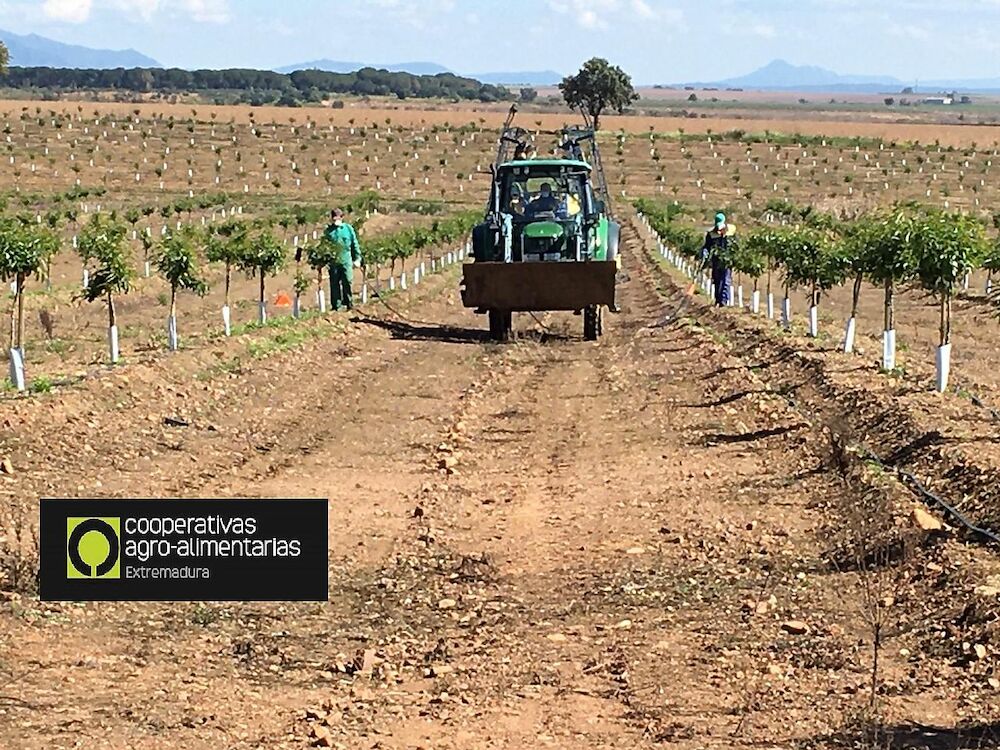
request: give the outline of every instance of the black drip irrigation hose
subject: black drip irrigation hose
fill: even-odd
[[[431,327],[440,326],[440,324],[427,321],[416,320],[402,313],[387,302],[378,286],[372,286],[370,289],[370,296],[375,299],[394,315],[403,321],[411,324]],[[363,283],[367,286],[367,275]],[[442,271],[445,266],[440,266]]]
[[[931,507],[935,506],[973,535],[980,538],[983,542],[993,545],[1000,545],[1000,535],[976,525],[954,506],[946,501],[937,494],[931,491],[912,473],[902,468],[884,461],[867,446],[857,441],[852,441],[864,458],[884,470],[895,474],[907,488]],[[793,408],[813,417],[817,416],[816,412],[801,405],[792,398],[786,396],[785,400]]]
[[[937,507],[967,531],[987,544],[1000,546],[1000,535],[977,525],[971,521],[960,511],[937,494],[929,490],[913,473],[894,465],[888,464],[864,444],[855,443],[864,458],[882,469],[893,473],[916,495],[929,505]],[[989,406],[977,396],[966,389],[956,386],[956,393],[967,392],[973,404],[988,411],[996,421],[1000,421],[1000,412]],[[792,408],[801,411],[812,411],[804,408],[793,399],[785,397],[787,402]],[[664,325],[672,316],[667,316],[659,325]],[[678,310],[687,303],[686,296]]]
[[[426,321],[417,320],[405,315],[388,303],[384,298],[379,290],[374,288],[370,290],[371,298],[375,299],[394,315],[405,322],[417,325],[428,326],[439,326],[439,323],[433,323]],[[529,313],[535,321],[545,332],[555,335],[557,333],[544,323],[533,313]]]
[[[859,448],[863,453],[865,458],[883,469],[894,472],[914,493],[937,506],[966,529],[989,543],[1000,545],[1000,536],[991,531],[975,525],[956,508],[947,502],[938,495],[928,490],[920,480],[910,472],[895,466],[888,465],[869,449],[865,446],[859,444]]]
[[[529,315],[533,318],[537,325],[538,325],[547,333],[554,335],[557,333],[539,319],[535,313],[529,311]]]
[[[372,289],[370,293],[372,298],[374,298],[394,315],[405,322],[416,325],[427,326],[435,326],[440,324],[414,319],[400,312],[386,301],[378,289]]]
[[[682,312],[684,312],[690,303],[689,296],[685,294],[675,308],[670,312],[665,315],[656,322],[646,327],[647,329],[662,328],[670,326],[680,318]]]

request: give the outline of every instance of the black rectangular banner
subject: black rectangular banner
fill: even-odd
[[[47,601],[326,601],[328,597],[328,509],[326,500],[237,500],[76,500],[42,499],[40,505],[40,599]]]

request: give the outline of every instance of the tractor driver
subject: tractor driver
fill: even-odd
[[[533,216],[542,213],[554,213],[560,208],[560,202],[553,194],[551,184],[547,182],[541,184],[538,196],[527,206],[526,215]]]

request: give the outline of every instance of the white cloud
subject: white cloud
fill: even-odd
[[[206,23],[226,23],[229,19],[229,10],[227,0],[182,0],[181,5],[184,10],[196,21]]]
[[[97,0],[96,5],[94,0],[43,0],[42,10],[46,17],[55,21],[80,24],[88,21],[95,9],[123,13],[150,23],[158,14],[168,14],[174,16],[185,16],[196,22],[203,23],[226,23],[230,17],[228,0]]]
[[[760,22],[750,24],[747,30],[751,35],[767,39],[775,38],[777,34],[775,27],[767,23]]]
[[[159,0],[111,0],[111,6],[116,10],[122,11],[132,15],[138,16],[145,21],[150,21],[155,13],[159,10],[161,4]]]
[[[634,13],[639,17],[645,19],[652,19],[657,17],[657,13],[649,4],[646,0],[632,0],[631,5]]]
[[[581,27],[589,29],[604,29],[630,22],[646,22],[654,19],[662,20],[669,29],[683,25],[684,13],[678,8],[666,5],[662,0],[549,0],[548,4],[551,11],[557,14],[571,16]]]
[[[756,38],[769,40],[778,37],[777,28],[770,22],[753,14],[736,12],[728,16],[719,26],[720,31],[725,35],[743,38]],[[783,35],[788,34],[784,30]]]
[[[578,25],[588,30],[608,28],[607,19],[612,12],[619,10],[619,0],[550,0],[549,5],[553,12],[563,15],[568,15],[575,20]]]
[[[69,23],[83,23],[89,18],[92,8],[92,0],[45,0],[42,6],[42,10],[46,17],[53,20]]]
[[[606,28],[606,23],[603,22],[595,11],[589,9],[585,9],[578,12],[576,15],[577,22],[583,27],[589,29]]]
[[[424,30],[440,24],[442,17],[457,10],[456,0],[422,0],[418,3],[411,0],[348,0],[340,11],[344,15],[351,15],[368,23],[374,20],[373,7],[385,11],[378,20],[379,23],[389,23],[393,22],[405,24],[415,29]]]

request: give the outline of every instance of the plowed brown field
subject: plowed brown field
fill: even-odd
[[[4,477],[5,504],[40,495],[330,496],[330,602],[322,605],[55,605],[8,593],[0,607],[0,747],[9,748],[654,748],[865,747],[872,653],[868,592],[877,591],[887,622],[876,684],[880,715],[896,737],[874,747],[954,748],[995,746],[997,713],[993,674],[997,594],[974,590],[1000,569],[992,556],[951,531],[924,532],[910,518],[916,500],[890,477],[853,458],[847,441],[860,438],[880,453],[905,433],[897,429],[861,435],[840,400],[815,401],[836,366],[782,355],[780,338],[688,299],[651,258],[648,240],[630,226],[625,235],[622,307],[601,343],[583,343],[572,315],[519,319],[519,340],[501,347],[484,342],[482,322],[457,304],[454,271],[398,299],[397,314],[377,305],[331,322],[327,333],[238,374],[220,371],[198,384],[188,376],[198,352],[133,367],[23,404],[4,428],[12,435],[14,475]],[[844,550],[887,532],[906,543],[897,564],[852,566]],[[915,403],[886,389],[899,414],[909,414]],[[886,529],[855,510],[885,508]],[[872,387],[842,382],[843,401]],[[190,427],[164,425],[169,416],[183,417]],[[878,418],[856,397],[854,412]],[[452,472],[437,468],[446,455],[455,458]]]
[[[224,123],[246,124],[252,120],[262,123],[312,120],[321,125],[348,126],[353,121],[359,125],[383,123],[388,117],[396,126],[407,127],[477,123],[493,129],[501,127],[507,115],[506,106],[440,106],[436,110],[420,102],[402,106],[372,106],[361,103],[351,103],[342,109],[229,106],[196,104],[20,101],[0,101],[0,112],[18,115],[24,108],[75,114],[79,111],[124,117],[137,110],[143,119],[159,114],[179,119],[190,118],[195,111],[200,119],[212,118]],[[817,117],[804,119],[792,112],[780,117],[752,112],[742,117],[694,117],[608,116],[601,119],[602,129],[638,134],[651,132],[669,133],[680,130],[694,134],[718,133],[735,130],[849,137],[878,138],[901,141],[935,142],[960,147],[975,143],[988,145],[1000,142],[1000,125],[957,125],[898,123],[889,115],[848,115],[838,120]],[[550,130],[576,123],[578,118],[571,114],[528,113],[522,117],[531,124],[539,122],[542,129]]]

